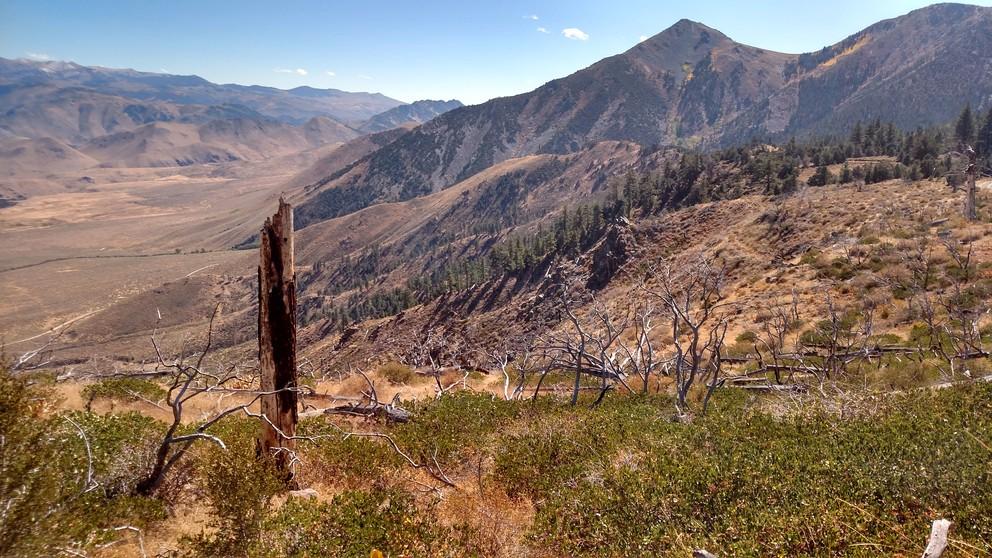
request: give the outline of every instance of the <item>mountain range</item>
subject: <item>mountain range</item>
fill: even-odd
[[[61,170],[81,169],[97,165],[133,167],[182,166],[191,164],[260,159],[345,142],[365,134],[397,127],[417,125],[462,104],[457,101],[419,101],[409,105],[377,93],[358,93],[302,87],[286,90],[258,86],[216,85],[197,76],[183,76],[84,66],[69,62],[0,59],[0,159],[8,176],[36,169]],[[55,167],[45,163],[51,158]]]
[[[376,203],[409,199],[443,190],[501,161],[530,155],[572,153],[598,141],[628,141],[643,145],[671,145],[712,148],[758,139],[777,140],[842,132],[858,121],[880,119],[905,129],[947,122],[967,104],[983,109],[992,104],[992,73],[986,53],[992,52],[992,9],[960,4],[938,4],[878,23],[818,52],[788,55],[738,43],[701,23],[683,20],[621,54],[607,58],[569,76],[552,81],[531,92],[449,111],[412,131],[347,169],[320,182],[318,192],[303,211],[307,222],[340,215]]]
[[[315,116],[326,116],[344,122],[361,122],[377,114],[405,103],[378,93],[354,93],[331,89],[317,89],[305,86],[287,90],[254,85],[215,84],[195,75],[177,75],[130,70],[83,66],[72,62],[16,60],[0,59],[0,91],[6,93],[12,89],[24,90],[32,95],[47,94],[54,90],[85,90],[147,103],[163,102],[178,105],[236,107],[234,109],[262,115],[289,123],[300,124]]]

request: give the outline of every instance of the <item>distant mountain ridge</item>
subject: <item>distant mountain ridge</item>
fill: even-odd
[[[722,146],[758,138],[773,139],[835,133],[858,121],[879,118],[905,128],[949,121],[967,103],[980,110],[992,105],[992,71],[988,70],[992,51],[992,8],[953,4],[938,4],[878,23],[834,45],[809,54],[783,54],[737,43],[717,30],[685,19],[621,54],[605,59],[566,77],[552,81],[531,92],[452,110],[426,123],[346,169],[319,182],[316,194],[301,211],[311,222],[348,213],[376,203],[410,199],[442,190],[502,161],[527,155],[572,153],[598,141],[631,141],[643,145]]]
[[[287,90],[255,85],[215,84],[195,75],[188,76],[84,66],[72,62],[16,60],[0,58],[0,95],[8,93],[13,88],[35,86],[76,87],[89,89],[107,95],[114,95],[141,101],[161,101],[185,105],[240,105],[265,116],[289,123],[300,124],[315,116],[327,116],[345,122],[362,121],[404,103],[378,93],[348,92],[332,89],[321,89],[302,87]]]
[[[260,86],[218,85],[196,76],[183,76],[84,66],[70,62],[0,59],[0,156],[6,175],[43,173],[50,168],[79,169],[95,166],[170,166],[261,159],[351,140],[370,132],[359,129],[361,124],[381,116],[374,128],[389,128],[423,122],[460,102],[421,102],[404,111],[406,104],[377,93],[358,93],[302,87],[286,90]]]
[[[372,133],[379,132],[407,125],[419,125],[447,112],[464,106],[460,101],[456,100],[445,101],[441,100],[420,100],[407,105],[398,106],[374,116],[362,124],[359,129],[364,132]]]

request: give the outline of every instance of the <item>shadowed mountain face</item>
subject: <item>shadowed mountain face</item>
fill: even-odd
[[[593,142],[608,140],[632,141],[641,144],[718,146],[755,138],[777,139],[837,132],[860,120],[882,118],[905,128],[950,120],[966,102],[983,109],[992,97],[992,74],[987,69],[988,53],[992,51],[992,9],[943,3],[879,23],[839,43],[815,53],[794,56],[743,45],[702,24],[684,20],[622,54],[607,59],[528,93],[450,111],[419,127],[349,168],[319,182],[318,193],[302,211],[307,222],[337,216],[375,203],[408,199],[440,191],[506,159],[541,153],[572,153]]]
[[[424,123],[446,112],[463,106],[462,102],[455,100],[445,101],[423,100],[395,107],[371,118],[358,128],[362,131],[372,133],[379,132],[412,124],[415,125]]]

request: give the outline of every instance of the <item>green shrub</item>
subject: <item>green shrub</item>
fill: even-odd
[[[687,425],[657,424],[640,437],[651,444],[648,455],[636,465],[604,468],[600,475],[559,485],[539,506],[531,533],[535,543],[557,554],[575,556],[625,556],[682,554],[699,545],[722,555],[889,555],[917,552],[934,517],[946,517],[955,522],[957,537],[981,547],[992,539],[992,493],[986,487],[992,476],[987,466],[992,428],[992,386],[981,386],[933,393],[919,392],[890,401],[884,414],[840,420],[831,415],[815,414],[782,419],[759,413],[715,413]]]
[[[144,472],[146,449],[160,432],[154,420],[134,414],[103,417],[86,413],[50,414],[48,393],[20,377],[16,377],[0,364],[0,511],[0,556],[42,556],[60,554],[63,548],[85,549],[113,538],[115,534],[109,527],[126,523],[141,528],[164,516],[160,502],[126,495],[135,480]]]
[[[258,428],[256,421],[238,417],[233,417],[222,422],[213,432],[226,442],[226,450],[214,445],[204,446],[198,457],[196,465],[203,483],[202,489],[213,513],[209,526],[214,531],[189,538],[183,542],[196,554],[204,556],[231,556],[248,554],[257,545],[264,523],[271,513],[270,500],[285,487],[271,460],[259,460],[255,452],[255,434]]]
[[[501,437],[495,449],[493,474],[510,496],[526,496],[534,500],[543,499],[565,486],[609,466],[615,457],[617,448],[624,444],[631,450],[644,440],[645,426],[662,418],[662,409],[671,409],[671,403],[660,398],[642,397],[636,398],[610,397],[597,409],[565,407],[561,406],[552,412],[545,412],[520,432],[509,433]]]
[[[416,376],[412,368],[404,364],[397,362],[389,362],[380,366],[378,370],[379,375],[384,378],[390,383],[396,385],[407,384],[411,382]]]
[[[490,395],[461,392],[435,401],[418,401],[410,407],[415,417],[411,422],[395,426],[390,431],[397,443],[417,461],[431,463],[435,458],[441,465],[454,463],[459,457],[464,457],[473,453],[500,430],[502,426],[517,416],[522,409],[521,405],[500,400]]]
[[[370,492],[360,491],[347,491],[335,496],[330,504],[311,500],[291,500],[265,522],[262,536],[253,555],[278,557],[289,556],[331,556],[343,558],[367,558],[373,550],[379,550],[387,556],[458,556],[448,546],[449,531],[437,523],[433,516],[433,508],[419,509],[409,494],[395,490],[375,490]]]
[[[319,476],[331,482],[354,487],[369,486],[380,481],[387,472],[407,465],[385,440],[358,436],[345,437],[340,431],[326,424],[327,419],[321,417],[315,420],[303,422],[300,426],[301,435],[320,436],[315,443],[305,448],[305,454],[309,462],[309,467]]]

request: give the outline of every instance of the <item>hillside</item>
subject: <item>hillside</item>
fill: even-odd
[[[3,163],[4,173],[10,176],[46,172],[44,173],[78,170],[90,167],[99,164],[97,160],[57,140],[45,137],[38,139],[0,139],[0,159]]]
[[[983,70],[982,45],[988,45],[992,9],[942,3],[878,24],[817,53],[798,55],[776,53],[738,43],[705,25],[684,20],[627,51],[527,93],[452,111],[421,126],[388,147],[375,152],[345,175],[328,176],[317,185],[330,192],[308,202],[305,212],[311,220],[338,216],[377,202],[402,200],[442,190],[502,160],[534,154],[574,152],[591,142],[607,140],[631,141],[644,145],[720,146],[768,137],[779,140],[847,131],[857,121],[879,118],[905,129],[947,122],[967,103],[984,110],[992,93],[992,78]]]
[[[724,144],[745,139],[761,133],[779,138],[842,133],[858,120],[880,119],[905,129],[947,122],[957,115],[958,108],[970,103],[973,107],[988,108],[992,85],[982,53],[992,47],[992,36],[987,32],[992,23],[992,8],[959,4],[937,4],[896,18],[879,22],[840,42],[814,53],[803,54],[786,68],[786,85],[768,99],[739,117],[716,139]]]
[[[422,124],[446,112],[462,107],[462,103],[456,100],[444,101],[422,100],[406,105],[401,105],[374,116],[362,124],[359,129],[365,132],[374,133],[405,126]]]

